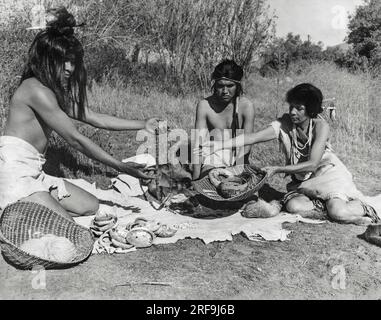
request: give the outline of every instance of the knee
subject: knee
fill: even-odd
[[[309,211],[313,209],[313,205],[311,201],[307,199],[299,199],[295,198],[290,200],[286,203],[286,210],[290,213],[297,213],[307,211]]]
[[[82,215],[80,216],[85,216],[94,215],[98,212],[99,208],[99,201],[96,197],[92,197],[87,201],[85,202],[81,208],[80,212],[78,214]]]
[[[328,216],[333,220],[339,222],[344,223],[348,221],[350,216],[350,212],[347,209],[347,208],[339,206],[327,206],[327,208]]]

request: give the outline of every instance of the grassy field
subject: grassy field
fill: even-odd
[[[283,226],[292,231],[289,242],[253,242],[238,234],[231,242],[216,242],[206,245],[199,240],[187,239],[168,245],[158,245],[126,255],[96,255],[77,267],[67,270],[47,271],[48,287],[44,290],[35,290],[30,286],[32,275],[28,272],[16,270],[0,258],[0,273],[7,275],[0,280],[0,298],[8,299],[185,299],[380,299],[380,248],[362,240],[357,237],[365,231],[364,227],[327,222],[321,225],[296,224]],[[381,119],[378,96],[380,83],[364,74],[352,75],[327,64],[309,66],[302,74],[297,75],[291,71],[279,81],[254,75],[249,76],[245,84],[246,95],[254,102],[256,113],[254,129],[260,130],[288,108],[283,102],[285,92],[297,83],[308,81],[320,87],[326,98],[336,98],[338,120],[332,123],[332,143],[336,152],[353,173],[360,190],[368,194],[380,193],[381,169],[381,136],[378,124]],[[172,128],[192,129],[196,102],[208,93],[199,91],[183,96],[172,96],[157,87],[127,85],[117,78],[91,84],[89,98],[92,109],[128,118],[140,119],[155,116],[167,119]],[[65,142],[54,136],[48,155],[47,170],[58,175],[69,177],[81,177],[107,188],[109,178],[117,173],[89,159],[68,147]],[[139,143],[135,141],[135,132],[111,132],[100,130],[78,123],[78,129],[119,159],[134,155]],[[254,146],[251,159],[259,165],[275,164],[283,161],[276,142]],[[336,266],[346,267],[346,290],[337,290],[332,287],[333,271]],[[172,287],[133,286],[118,288],[119,283],[145,281],[172,281]],[[3,127],[8,105],[6,91],[1,91],[0,112]],[[270,182],[280,189],[285,187],[279,176],[277,181]]]
[[[278,78],[264,78],[256,74],[249,75],[245,81],[244,87],[246,96],[253,101],[256,115],[254,126],[255,130],[259,130],[287,110],[287,106],[284,102],[284,96],[287,90],[300,82],[310,82],[322,89],[325,98],[336,98],[335,105],[337,109],[337,120],[331,123],[332,144],[337,154],[349,168],[362,189],[372,192],[374,188],[367,188],[367,181],[381,181],[381,130],[379,124],[381,120],[381,102],[377,95],[381,88],[381,82],[364,73],[351,74],[330,64],[316,64],[310,66],[299,75],[291,69],[287,74]],[[184,96],[173,96],[161,89],[160,81],[154,86],[127,85],[120,77],[114,76],[112,80],[90,83],[89,96],[89,105],[95,110],[131,119],[143,119],[156,116],[168,120],[170,128],[181,128],[190,131],[195,122],[195,107],[198,100],[210,93],[197,90]],[[51,162],[47,170],[58,175],[73,177],[83,177],[102,181],[102,177],[113,173],[112,169],[106,168],[72,149],[57,136],[53,136],[49,153]],[[140,143],[135,141],[136,132],[111,132],[100,130],[78,123],[79,130],[116,157],[121,158],[134,155]],[[276,142],[254,146],[251,158],[259,165],[280,164],[283,160]],[[0,97],[0,131],[4,126],[7,112],[9,92],[2,89]],[[1,79],[0,87],[4,88],[6,79],[4,74]],[[13,74],[11,81],[16,82]]]
[[[344,225],[327,220],[324,224],[312,225],[300,223],[284,224],[283,228],[291,231],[289,241],[250,241],[242,235],[234,235],[233,240],[206,244],[196,239],[184,239],[173,244],[156,245],[127,254],[117,255],[91,255],[88,260],[74,268],[47,271],[47,287],[43,290],[35,290],[31,284],[36,274],[25,271],[17,270],[0,257],[0,299],[161,299],[229,299],[380,299],[381,269],[380,247],[370,244],[359,237],[365,230],[364,226]],[[335,98],[338,120],[331,122],[331,142],[336,153],[351,171],[360,190],[369,195],[381,194],[381,103],[380,99],[381,81],[363,72],[355,74],[339,69],[332,63],[290,65],[288,72],[277,77],[262,77],[257,73],[249,74],[244,83],[245,95],[253,102],[255,109],[255,131],[264,128],[289,108],[283,100],[288,89],[302,82],[309,82],[320,87],[326,99]],[[94,80],[89,82],[89,105],[94,110],[130,119],[144,119],[152,117],[167,119],[170,127],[191,130],[195,121],[196,102],[211,93],[176,82],[162,75],[168,70],[159,64],[136,65],[127,59],[125,50],[106,42],[95,45],[85,47],[89,76]],[[34,33],[25,31],[27,18],[24,0],[18,0],[11,6],[13,15],[19,9],[21,16],[13,25],[0,30],[0,38],[3,44],[0,50],[0,135],[4,128],[9,106],[9,99],[19,80],[21,69]],[[46,171],[53,175],[71,178],[83,178],[91,182],[97,182],[98,187],[107,188],[116,171],[86,157],[69,146],[57,135],[53,134],[47,156]],[[136,141],[136,132],[115,132],[97,129],[78,122],[77,129],[118,159],[134,156],[141,142]],[[79,34],[90,36],[86,43],[99,41],[110,21],[112,27],[117,20],[114,13],[94,1],[86,1],[86,5],[97,4],[85,12],[89,28],[99,24],[103,30],[93,29],[78,30]],[[254,146],[250,158],[258,166],[282,164],[284,160],[276,141]],[[346,275],[346,289],[339,290],[332,285],[336,267],[343,267]],[[279,191],[284,191],[286,182],[279,174],[268,183]],[[138,285],[149,281],[170,282],[170,287]],[[172,33],[153,29],[159,40]],[[126,34],[135,40],[136,35],[123,27],[121,34]],[[211,52],[216,53],[215,47],[201,42]],[[172,28],[171,20],[163,19],[163,25]],[[215,8],[225,17],[227,12],[220,6]],[[10,12],[2,8],[3,16],[11,17]],[[210,72],[203,68],[196,68],[202,74]],[[135,2],[114,1],[121,5]],[[156,5],[157,1],[147,1],[147,5]],[[209,36],[219,44],[225,42]],[[261,190],[263,195],[268,191],[267,187]],[[70,0],[65,0],[61,3],[75,3]],[[216,16],[215,21],[225,21]],[[196,19],[188,19],[199,25]],[[183,47],[179,46],[179,52],[183,53]],[[323,212],[318,218],[326,218]],[[182,20],[178,26],[185,26]],[[126,42],[133,47],[133,41]],[[194,52],[199,52],[197,45]],[[177,94],[181,89],[184,94]],[[249,19],[239,21],[254,21]]]
[[[308,67],[300,75],[290,70],[286,76],[278,78],[264,78],[252,73],[246,80],[244,86],[246,96],[253,101],[256,115],[254,126],[255,130],[261,130],[279,115],[288,110],[284,98],[286,91],[296,84],[303,82],[310,82],[322,89],[325,98],[335,98],[335,105],[337,109],[337,120],[331,123],[331,138],[334,150],[351,171],[362,190],[370,192],[376,192],[373,187],[367,187],[367,181],[381,181],[381,175],[381,130],[379,124],[381,120],[380,100],[377,96],[381,85],[377,79],[373,79],[364,73],[353,75],[330,64],[316,64]],[[172,96],[160,89],[160,82],[156,87],[127,85],[116,76],[112,80],[92,81],[89,92],[89,105],[95,110],[130,119],[143,119],[156,116],[168,120],[170,128],[181,128],[190,131],[195,122],[195,107],[198,100],[210,93],[196,90],[191,94],[183,96]],[[102,183],[102,177],[113,173],[112,169],[107,168],[85,157],[69,147],[58,137],[54,135],[49,153],[52,165],[48,166],[53,174],[74,177],[84,177],[90,180],[94,179]],[[116,157],[121,158],[134,155],[140,143],[135,141],[136,132],[112,132],[97,129],[78,123],[79,130]],[[259,165],[280,164],[283,160],[276,141],[255,146],[252,151],[252,159]],[[4,93],[1,98],[0,113],[3,125],[7,109]]]

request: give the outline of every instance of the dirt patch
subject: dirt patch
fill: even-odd
[[[17,270],[1,259],[0,264],[0,299],[7,299],[248,299],[381,299],[381,260],[380,255],[381,249],[362,240],[357,236],[365,231],[365,227],[342,225],[328,222],[322,225],[294,224],[285,224],[286,228],[292,231],[289,242],[253,242],[240,235],[234,237],[232,242],[217,242],[206,245],[201,241],[188,239],[179,241],[175,244],[159,245],[122,255],[100,255],[92,256],[82,264],[70,269],[46,271],[46,289],[38,289],[37,272]]]
[[[180,299],[381,299],[381,249],[357,237],[365,231],[365,227],[338,224],[329,222],[320,225],[298,224],[285,224],[284,227],[292,231],[287,242],[258,242],[250,241],[241,235],[234,236],[232,242],[217,242],[206,245],[201,241],[187,239],[179,241],[175,244],[157,245],[128,254],[91,256],[87,261],[71,269],[46,271],[46,288],[42,289],[38,287],[38,273],[17,270],[0,258],[0,299]],[[261,192],[264,197],[271,193],[272,197],[279,197],[284,190],[280,187],[277,191],[267,186]],[[106,187],[110,181],[101,176],[91,177],[91,181],[97,181],[99,186]],[[361,189],[364,193],[375,190],[375,185],[368,182]],[[278,181],[274,180],[271,185],[277,185]]]

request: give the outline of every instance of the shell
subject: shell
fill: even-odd
[[[94,220],[105,221],[103,220],[108,220],[112,219],[116,217],[115,215],[108,213],[102,210],[99,210],[95,215]]]
[[[125,239],[128,232],[129,231],[123,228],[112,228],[110,231],[109,229],[110,235],[115,233],[117,236]]]
[[[94,219],[92,220],[90,225],[90,229],[95,236],[99,236],[101,235],[108,230],[116,226],[118,221],[117,217],[113,217],[106,225],[101,226],[97,225],[95,220]]]
[[[113,223],[115,219],[111,217],[110,219],[106,220],[99,220],[93,219],[92,224],[93,226],[98,227],[102,227],[107,225],[111,223],[112,221]]]
[[[147,222],[142,226],[145,228],[146,228],[152,232],[154,232],[154,233],[162,227],[161,223],[154,220],[152,220]]]
[[[161,225],[159,229],[155,232],[155,235],[159,237],[172,237],[175,233],[176,235],[177,229],[169,227],[170,226],[165,225]]]
[[[161,226],[161,223],[155,220],[148,220],[142,217],[138,217],[134,222],[128,224],[126,227],[127,230],[132,230],[138,228],[145,228],[152,232],[154,232],[158,230]]]
[[[150,247],[155,239],[155,235],[149,230],[145,228],[134,228],[127,233],[126,239],[130,244],[135,246],[137,248],[143,248]]]
[[[101,231],[99,231],[91,227],[90,228],[90,229],[94,236],[99,237],[104,233]]]

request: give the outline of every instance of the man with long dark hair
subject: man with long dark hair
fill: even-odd
[[[222,140],[227,137],[230,138],[236,136],[239,129],[243,133],[248,134],[253,131],[254,121],[254,109],[252,103],[246,98],[242,96],[243,93],[241,81],[243,77],[243,69],[232,60],[226,59],[216,66],[212,75],[212,86],[213,94],[199,102],[197,106],[195,129],[200,130],[200,135],[203,135],[202,131],[207,130],[215,140]],[[248,158],[251,147],[248,146],[237,150],[224,150],[210,155],[202,160],[202,163],[193,165],[193,179],[197,179],[201,176],[205,175],[209,170],[215,167],[228,167],[240,163],[248,163]]]
[[[39,31],[29,50],[28,60],[19,86],[12,97],[7,121],[4,131],[4,135],[0,137],[0,210],[10,203],[21,200],[38,202],[47,206],[67,217],[93,214],[98,210],[99,202],[93,195],[63,179],[49,176],[42,171],[42,166],[45,161],[44,155],[51,131],[56,131],[68,144],[91,158],[99,161],[117,170],[138,178],[150,179],[144,172],[143,165],[129,162],[124,163],[116,159],[79,132],[70,118],[84,122],[98,128],[113,130],[127,130],[146,129],[153,133],[157,119],[150,119],[146,121],[128,120],[94,112],[87,107],[86,88],[86,72],[83,62],[83,47],[74,35],[75,19],[64,7],[48,11],[46,30]]]

